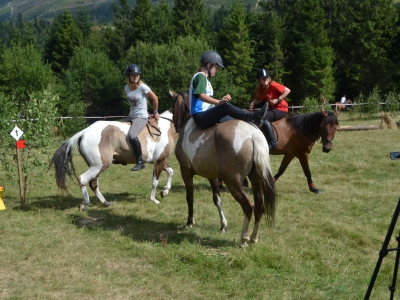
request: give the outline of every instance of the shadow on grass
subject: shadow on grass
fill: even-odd
[[[73,224],[78,227],[90,230],[119,231],[122,236],[128,237],[136,241],[143,242],[176,244],[178,245],[185,241],[198,244],[207,247],[215,248],[224,247],[234,247],[238,244],[231,240],[224,239],[221,232],[221,238],[215,237],[202,237],[195,233],[195,229],[185,229],[183,224],[179,224],[174,222],[165,222],[154,220],[141,218],[134,216],[123,216],[116,214],[102,205],[96,197],[91,197],[91,206],[85,214],[77,213],[71,215]],[[59,211],[74,209],[78,210],[79,206],[82,202],[82,198],[70,196],[65,197],[55,196],[50,197],[32,198],[29,204],[23,208],[19,207],[13,208],[24,211],[33,211],[45,209],[61,210]],[[143,197],[135,196],[128,193],[120,193],[118,194],[103,194],[106,199],[113,199],[113,202],[124,201],[132,202],[143,201]],[[175,186],[171,190],[182,193],[184,190],[184,186]]]
[[[165,244],[180,244],[185,241],[202,245],[208,247],[215,248],[231,246],[238,246],[234,241],[222,238],[223,233],[221,233],[221,238],[203,238],[196,234],[195,229],[185,229],[183,225],[175,222],[165,222],[154,220],[141,218],[134,216],[123,216],[115,214],[109,210],[103,210],[99,211],[91,210],[84,216],[77,214],[73,216],[73,223],[78,227],[92,230],[119,231],[121,235],[130,238],[135,241]]]

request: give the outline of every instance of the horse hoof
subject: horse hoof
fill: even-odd
[[[224,225],[225,226],[221,226],[220,231],[221,232],[227,232],[228,231],[228,227]]]
[[[163,198],[167,196],[169,192],[169,190],[162,190],[160,193],[161,198]]]
[[[85,211],[86,210],[86,206],[84,204],[80,204],[78,210],[81,211]]]
[[[247,242],[241,242],[240,244],[239,242],[239,247],[243,249],[249,248],[248,247],[248,246]]]
[[[150,199],[153,203],[157,204],[161,203],[156,199]]]
[[[316,194],[321,194],[322,192],[322,191],[316,188],[309,188],[310,191]]]

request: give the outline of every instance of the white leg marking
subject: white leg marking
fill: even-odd
[[[158,181],[156,177],[154,172],[153,171],[152,186],[152,187],[150,195],[150,200],[156,204],[157,204],[161,203],[155,198],[156,189],[158,185]]]
[[[86,210],[90,203],[90,199],[87,191],[86,186],[81,186],[81,190],[83,197],[84,201],[83,206],[81,204],[80,209],[81,210]]]
[[[257,243],[258,241],[258,234],[261,221],[261,220],[257,222],[254,225],[253,231],[251,236],[251,240],[249,240],[253,243]]]
[[[166,184],[161,192],[161,196],[162,198],[166,197],[169,193],[170,188],[171,190],[172,178],[174,173],[172,168],[168,167],[164,169],[167,173],[168,175],[167,184]]]
[[[226,231],[227,227],[227,221],[224,215],[222,208],[222,201],[219,195],[218,198],[217,206],[220,218],[220,224],[221,226],[220,231]]]
[[[109,206],[113,203],[111,203],[105,200],[104,196],[101,193],[98,186],[97,187],[95,191],[94,190],[96,197],[97,195],[97,197],[104,205]]]
[[[244,248],[248,246],[247,242],[249,241],[249,237],[248,233],[249,227],[249,220],[245,215],[244,218],[242,230],[242,232],[241,234],[239,246]]]

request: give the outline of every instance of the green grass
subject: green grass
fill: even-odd
[[[373,130],[369,131],[341,131],[336,134],[332,153],[322,153],[320,144],[316,144],[310,156],[310,164],[315,186],[323,191],[318,196],[308,191],[307,182],[296,158],[276,184],[278,199],[275,227],[267,228],[265,222],[261,226],[259,243],[243,250],[237,247],[243,220],[241,209],[229,193],[222,194],[229,232],[219,233],[219,218],[206,180],[195,176],[195,217],[197,224],[190,230],[183,230],[187,215],[184,187],[175,155],[169,160],[175,172],[171,193],[158,206],[149,201],[152,169],[150,164],[141,172],[131,172],[129,166],[112,165],[100,178],[100,189],[113,206],[109,208],[103,207],[90,191],[91,204],[87,212],[78,212],[78,206],[82,200],[79,187],[70,182],[71,197],[61,198],[51,171],[47,174],[43,184],[31,186],[29,204],[25,210],[19,207],[18,182],[8,182],[0,169],[0,185],[7,187],[2,198],[7,209],[0,212],[0,299],[256,299],[362,299],[367,289],[400,194],[400,161],[390,160],[389,151],[400,151],[400,130]],[[390,294],[388,287],[392,280],[395,253],[391,252],[384,259],[370,299],[388,299]],[[84,171],[83,161],[76,151],[73,158],[80,173]],[[276,172],[282,156],[272,156],[272,168]],[[340,117],[341,125],[351,125],[343,113]],[[376,119],[360,125],[379,125],[381,121]],[[164,173],[160,180],[159,191],[167,179]],[[393,248],[397,246],[394,235],[389,245]],[[55,143],[54,150],[60,145]]]

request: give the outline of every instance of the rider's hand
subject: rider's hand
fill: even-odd
[[[254,101],[252,101],[249,105],[249,110],[254,110]]]
[[[218,104],[219,105],[221,105],[231,100],[231,96],[228,94],[227,94],[221,98]]]

